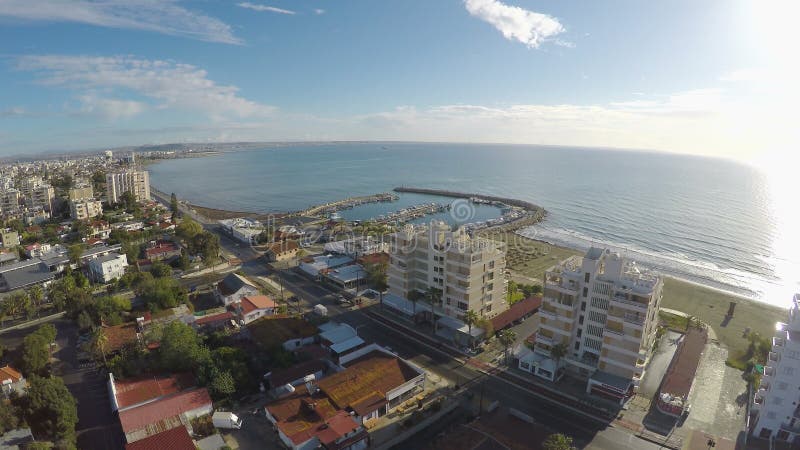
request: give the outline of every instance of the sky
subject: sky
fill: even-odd
[[[0,156],[177,142],[379,140],[477,142],[611,147],[699,154],[749,160],[780,157],[800,143],[794,118],[798,99],[798,39],[794,24],[800,7],[794,0],[551,1],[523,0],[204,0],[0,0]]]

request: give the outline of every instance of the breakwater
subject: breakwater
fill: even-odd
[[[338,211],[369,203],[386,202],[396,201],[399,197],[395,194],[388,192],[371,195],[352,197],[339,201],[326,203],[321,205],[317,205],[295,213],[293,215],[316,216],[334,213]]]
[[[507,198],[496,196],[445,190],[401,186],[394,188],[394,192],[407,193],[412,193],[443,196],[455,198],[478,199],[493,202],[499,202],[511,206],[525,209],[531,212],[538,211],[545,212],[544,208],[530,202],[517,199]]]

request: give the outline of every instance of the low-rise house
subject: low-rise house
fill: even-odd
[[[256,241],[258,236],[265,231],[264,225],[260,222],[256,220],[244,218],[234,218],[230,219],[220,220],[219,223],[221,226],[222,230],[233,238],[247,244],[254,244]]]
[[[325,252],[343,254],[354,258],[358,258],[369,255],[388,252],[390,248],[389,242],[385,242],[374,237],[370,236],[325,243],[324,248]]]
[[[281,241],[270,244],[265,252],[265,256],[268,261],[274,262],[288,260],[296,257],[300,247],[297,241],[291,240],[284,241]]]
[[[656,401],[656,408],[663,413],[675,417],[680,417],[688,406],[688,399],[707,339],[707,331],[703,329],[692,328],[681,338],[672,361],[662,381]]]
[[[356,329],[347,324],[341,324],[332,322],[328,322],[320,326],[321,333],[319,335],[320,345],[327,350],[329,354],[335,361],[339,361],[341,357],[365,345],[365,341],[357,335]]]
[[[342,371],[328,376],[319,381],[318,386],[337,407],[353,414],[357,421],[362,422],[383,416],[424,389],[426,376],[422,369],[404,360],[375,344],[371,344],[341,358],[339,363],[344,367]]]
[[[366,285],[368,280],[368,275],[362,266],[356,264],[339,267],[335,269],[330,269],[322,272],[321,275],[324,280],[336,286],[340,289],[347,290],[356,290],[361,286]]]
[[[181,252],[180,248],[175,243],[168,241],[159,241],[145,250],[145,257],[151,261],[168,259],[176,256],[180,256]]]
[[[227,306],[231,304],[240,302],[244,296],[257,295],[260,293],[258,288],[250,281],[246,278],[235,273],[231,273],[218,283],[215,290],[215,294],[218,299],[223,305]]]
[[[110,235],[112,229],[108,222],[101,220],[95,220],[90,223],[90,227],[89,236],[98,238],[103,239],[108,239]]]
[[[8,365],[0,367],[0,385],[2,388],[2,393],[7,396],[14,392],[21,395],[25,393],[25,389],[27,386],[27,382],[21,373]]]
[[[265,409],[268,420],[275,426],[280,440],[288,448],[294,450],[308,450],[318,448],[336,450],[359,450],[367,448],[368,435],[365,428],[344,411],[340,410],[333,406],[327,397],[316,392],[312,385],[299,388],[295,392],[268,405]]]
[[[354,260],[348,256],[342,255],[318,255],[305,258],[299,263],[299,267],[302,272],[315,279],[320,279],[321,275],[328,270],[354,263]]]
[[[542,296],[529,297],[517,302],[506,310],[490,319],[495,333],[505,328],[519,323],[537,312],[542,303]]]
[[[194,326],[199,329],[205,331],[211,331],[229,327],[236,327],[235,317],[230,311],[226,311],[220,313],[207,315],[196,319],[194,322]]]
[[[88,266],[89,278],[96,282],[103,283],[108,283],[113,280],[120,278],[125,274],[125,268],[128,266],[126,254],[110,253],[109,254],[90,260]]]
[[[25,249],[26,255],[30,258],[34,258],[42,256],[52,251],[52,246],[48,243],[35,243],[26,246]]]
[[[305,381],[305,377],[309,375],[314,375],[314,379],[318,380],[322,378],[329,369],[328,363],[320,359],[312,359],[300,363],[285,369],[275,369],[267,373],[264,377],[272,393],[278,395],[289,392],[288,386],[296,387],[302,385]]]
[[[111,225],[113,229],[116,229],[126,231],[141,231],[144,227],[144,223],[141,221],[126,221],[122,222],[118,222]]]
[[[242,297],[241,301],[238,308],[239,318],[244,324],[248,324],[255,320],[266,316],[270,316],[274,314],[276,309],[276,304],[271,298],[265,295],[252,295]]]
[[[319,331],[316,326],[302,319],[291,317],[269,316],[256,320],[247,325],[247,329],[254,342],[266,349],[279,345],[288,351],[294,351],[299,349],[304,346],[313,344],[317,338]]]

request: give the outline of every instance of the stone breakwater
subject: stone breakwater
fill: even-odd
[[[547,213],[545,209],[533,203],[517,199],[488,195],[445,190],[401,186],[394,188],[394,192],[405,193],[411,193],[433,195],[456,198],[461,198],[481,202],[521,209],[525,212],[512,220],[490,225],[491,228],[497,228],[503,231],[513,231],[517,229],[535,224],[543,220]]]

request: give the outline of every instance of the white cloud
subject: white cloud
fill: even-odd
[[[6,109],[0,110],[0,117],[4,117],[21,116],[28,114],[27,110],[21,107],[11,107]]]
[[[41,83],[52,86],[64,86],[86,96],[97,92],[114,93],[118,96],[131,93],[154,100],[157,108],[176,108],[192,112],[203,113],[215,119],[232,115],[241,118],[262,116],[272,112],[275,108],[239,97],[236,86],[219,85],[207,78],[207,72],[192,65],[177,63],[170,61],[138,59],[130,56],[102,57],[50,55],[30,55],[19,58],[17,69],[36,72]],[[107,112],[115,111],[122,116],[135,114],[142,105],[114,100],[105,100],[103,104],[95,106]]]
[[[65,22],[83,23],[102,27],[143,30],[207,41],[234,44],[241,44],[240,40],[234,36],[230,26],[219,20],[201,13],[189,10],[178,5],[176,0],[72,0],[68,2],[61,0],[1,0],[0,5],[0,16],[32,21]]]
[[[464,0],[465,7],[470,14],[489,23],[499,30],[506,39],[519,41],[530,48],[537,48],[544,42],[565,31],[564,26],[554,17],[544,14],[531,11],[518,7],[505,4],[497,0]],[[560,45],[571,46],[572,44],[559,40]]]
[[[104,118],[112,120],[133,117],[145,111],[146,105],[142,102],[135,101],[104,98],[99,98],[92,94],[80,95],[81,106],[80,111],[85,114],[97,115]]]
[[[242,2],[237,4],[239,7],[261,12],[272,12],[281,14],[292,15],[297,14],[293,11],[284,9],[271,6],[258,4],[254,4],[249,2]]]
[[[324,9],[316,8],[312,10],[315,14],[320,15],[324,14],[326,11]]]

